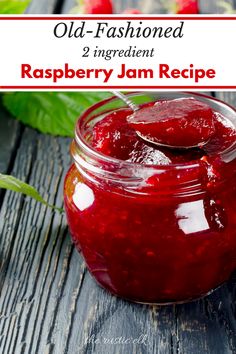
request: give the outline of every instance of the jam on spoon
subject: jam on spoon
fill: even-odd
[[[214,120],[214,112],[208,105],[200,101],[190,97],[191,98],[184,98],[167,101],[158,101],[151,107],[145,107],[135,112],[127,118],[129,124],[141,138],[151,143],[164,146],[171,148],[185,148],[200,147],[206,144],[215,133]]]

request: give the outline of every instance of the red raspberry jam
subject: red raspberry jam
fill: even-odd
[[[146,138],[150,141],[169,146],[181,148],[182,147],[200,146],[209,140],[215,133],[214,122],[214,111],[206,104],[193,98],[181,98],[179,99],[156,102],[152,107],[145,107],[139,110],[127,118],[130,125],[134,128],[136,132],[140,133],[142,137]]]
[[[204,146],[188,149],[172,149],[157,146],[142,139],[136,132],[130,118],[132,114],[118,99],[114,98],[98,103],[86,111],[78,121],[76,128],[76,136],[71,148],[74,163],[68,172],[65,181],[64,196],[67,217],[72,238],[77,248],[82,254],[89,270],[98,283],[114,294],[133,301],[148,303],[172,303],[188,301],[205,295],[229,279],[236,266],[236,189],[235,185],[236,167],[236,112],[229,106],[213,98],[198,94],[178,93],[131,93],[132,98],[146,113],[146,121],[150,111],[167,101],[166,107],[171,107],[173,99],[182,99],[183,106],[186,98],[197,100],[206,123],[202,137],[199,133],[199,125],[190,135],[193,124],[186,123],[186,133],[190,144],[196,137],[200,141],[207,140]],[[170,119],[165,122],[167,130],[173,128],[178,135],[178,128],[174,119],[174,112],[169,108]],[[186,137],[181,129],[182,137],[172,135],[181,143]],[[145,134],[156,134],[151,125]],[[187,108],[180,106],[183,113],[188,117]]]

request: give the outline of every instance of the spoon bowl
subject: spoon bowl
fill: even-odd
[[[143,140],[147,142],[157,146],[158,147],[163,147],[171,149],[188,150],[188,149],[201,148],[206,145],[209,141],[210,139],[199,144],[190,146],[177,146],[169,145],[157,142],[152,139],[142,135],[140,132],[136,131],[136,134]]]
[[[160,142],[156,141],[155,138],[153,138],[148,135],[144,135],[134,127],[134,123],[133,125],[134,130],[135,129],[137,135],[143,140],[149,143],[153,144],[157,146],[164,147],[171,149],[184,149],[184,150],[197,148],[201,148],[208,143],[210,139],[210,135],[209,134],[206,136],[206,140],[205,140],[199,139],[201,140],[197,143],[192,145],[185,145],[183,146],[179,145],[177,146],[173,144],[167,144]],[[130,108],[131,108],[134,113],[131,117],[135,117],[136,115],[135,114],[139,115],[138,111],[140,111],[140,107],[134,103],[125,95],[118,91],[113,91],[113,94],[120,99]],[[206,121],[201,122],[205,125]],[[157,115],[161,112],[158,110]],[[198,100],[198,106],[200,102]],[[183,110],[182,106],[180,109]],[[186,114],[186,112],[183,113]],[[173,110],[172,113],[173,115]],[[200,124],[202,123],[197,123]]]

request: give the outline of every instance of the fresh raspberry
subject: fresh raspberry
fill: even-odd
[[[176,0],[177,9],[176,12],[178,14],[198,14],[199,12],[198,1],[196,0]]]
[[[130,8],[132,9],[127,9],[123,11],[123,14],[142,14],[142,12],[141,12],[137,9]]]
[[[215,132],[214,122],[215,118],[214,113],[210,107],[206,104],[193,98],[184,98],[166,101],[157,102],[154,106],[141,109],[129,116],[127,120],[131,127],[145,139],[163,145],[178,147],[185,147],[200,146],[209,140],[209,138],[213,136]]]
[[[113,14],[112,0],[83,0],[81,6],[81,12],[85,14]]]

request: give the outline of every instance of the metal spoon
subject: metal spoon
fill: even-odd
[[[135,112],[139,110],[139,107],[134,103],[125,95],[118,91],[112,91],[113,94],[120,99],[130,108]]]
[[[202,142],[199,144],[191,146],[176,146],[165,144],[160,143],[155,141],[152,139],[142,135],[142,134],[137,131],[136,130],[136,134],[142,139],[149,143],[153,144],[157,146],[166,147],[172,149],[184,149],[201,148],[209,142],[209,138],[207,141]],[[112,91],[113,94],[120,99],[130,108],[135,112],[139,110],[139,106],[138,106],[134,103],[125,95],[118,91]]]

